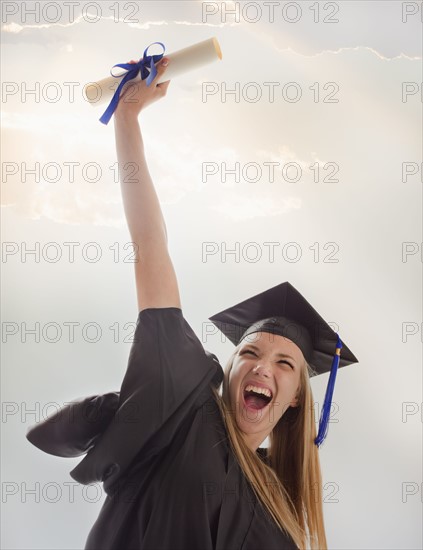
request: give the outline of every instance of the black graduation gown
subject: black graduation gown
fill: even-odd
[[[84,550],[293,550],[297,548],[290,537],[282,533],[267,515],[251,489],[230,448],[222,417],[212,395],[211,385],[220,386],[224,373],[215,355],[205,350],[178,307],[144,309],[139,313],[126,371],[120,391],[78,399],[39,425],[30,428],[27,435],[29,441],[44,451],[59,456],[73,457],[88,453],[70,473],[73,479],[83,484],[102,482],[107,497],[89,534]],[[265,460],[265,449],[259,449],[259,455]]]

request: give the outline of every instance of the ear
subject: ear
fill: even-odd
[[[289,406],[294,408],[299,406],[298,397],[299,390],[297,388],[297,391],[294,398],[293,398],[289,404]]]
[[[297,408],[299,404],[298,402],[298,398],[296,397],[290,402],[289,406],[295,408],[296,406]]]

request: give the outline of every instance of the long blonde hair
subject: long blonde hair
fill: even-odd
[[[233,453],[256,496],[281,530],[290,535],[298,548],[305,549],[307,542],[311,549],[327,550],[327,545],[324,526],[322,498],[322,483],[318,450],[314,442],[316,431],[312,393],[309,380],[312,369],[305,361],[302,369],[298,394],[298,407],[288,408],[269,435],[270,445],[268,451],[269,466],[254,452],[248,447],[231,409],[229,393],[229,377],[235,357],[241,345],[239,343],[225,366],[221,398],[216,387],[212,389],[224,421]]]

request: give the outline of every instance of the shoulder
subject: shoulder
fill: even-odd
[[[206,355],[211,362],[215,365],[216,369],[215,375],[214,376],[212,380],[212,384],[217,388],[220,386],[223,380],[224,372],[223,374],[223,369],[216,355],[212,353],[207,350],[204,350]]]

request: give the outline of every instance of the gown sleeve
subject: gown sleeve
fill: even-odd
[[[102,481],[106,492],[128,468],[136,455],[138,461],[150,459],[170,443],[189,412],[200,403],[211,383],[218,386],[223,378],[222,368],[214,355],[206,351],[185,318],[180,308],[146,308],[139,313],[126,371],[120,390],[118,408],[113,418],[85,457],[70,473],[72,478],[84,484]]]
[[[26,435],[28,441],[46,453],[61,457],[77,457],[88,452],[94,445],[101,433],[105,430],[115,414],[118,406],[119,398],[119,392],[110,392],[105,394],[76,399],[46,419],[29,428]]]

